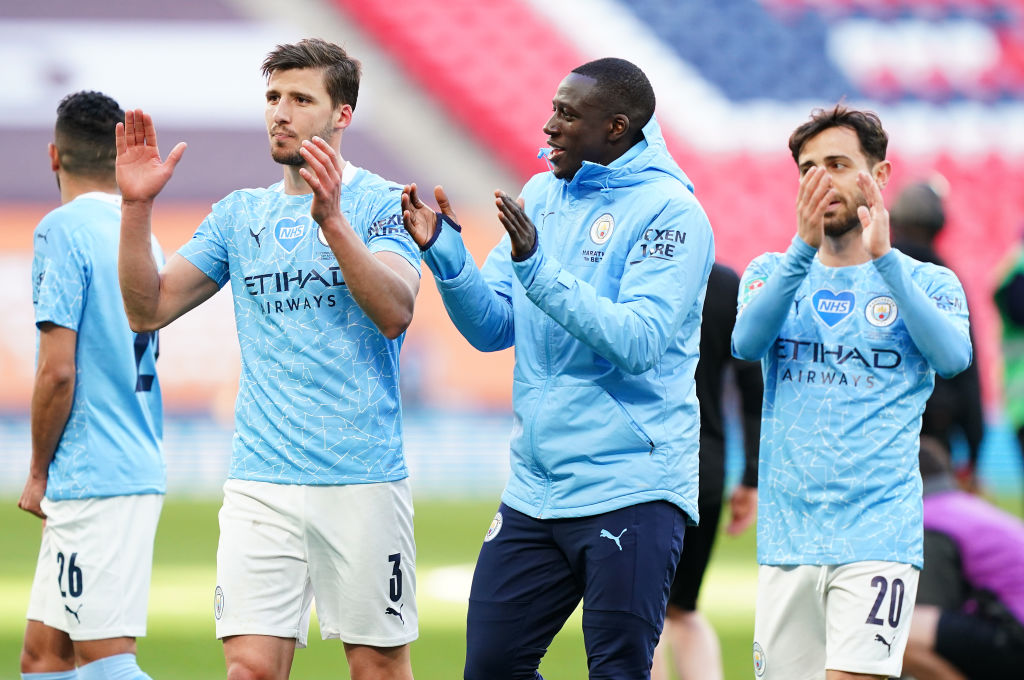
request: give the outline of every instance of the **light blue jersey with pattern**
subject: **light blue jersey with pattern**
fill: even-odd
[[[941,342],[964,349],[969,363],[968,316],[963,288],[950,270],[914,260],[894,250],[883,263],[892,277],[910,276],[903,300],[891,290],[875,262],[843,267],[824,267],[808,246],[797,242],[788,254],[770,253],[753,260],[742,278],[739,301],[740,317],[749,303],[781,280],[771,275],[784,266],[794,269],[797,281],[800,266],[793,252],[804,258],[805,277],[796,287],[781,327],[762,359],[765,382],[759,473],[758,556],[760,564],[779,565],[810,564],[831,565],[871,559],[922,565],[922,502],[918,455],[921,415],[934,383],[934,366],[908,331],[908,318],[923,317],[946,324],[948,336]],[[738,320],[733,352],[754,329],[741,327]]]
[[[213,206],[212,211],[179,253],[221,286],[230,280],[242,362],[229,478],[287,484],[328,485],[393,481],[408,477],[403,454],[399,378],[399,352],[403,337],[391,340],[383,336],[350,295],[335,257],[310,212],[312,194],[287,195],[280,182],[268,188],[237,190]],[[400,203],[401,187],[350,164],[345,167],[341,211],[371,252],[395,252],[419,272],[420,252],[403,227]]]
[[[50,501],[165,492],[165,467],[161,450],[162,428],[162,401],[156,373],[157,335],[153,333],[136,334],[130,330],[124,310],[118,278],[117,263],[120,228],[120,196],[96,192],[84,194],[47,214],[34,231],[32,277],[36,326],[47,322],[76,331],[76,382],[70,414],[49,469],[46,496]],[[154,238],[153,251],[158,263],[164,259]]]

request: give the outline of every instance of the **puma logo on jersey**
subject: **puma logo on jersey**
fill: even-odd
[[[889,655],[891,655],[891,644],[884,639],[880,634],[876,634],[874,639],[880,642],[886,646],[888,650]]]
[[[612,534],[606,529],[602,529],[600,533],[600,537],[606,538],[613,541],[617,546],[620,551],[622,551],[622,547],[620,541],[621,536],[628,530],[624,528],[617,536]]]
[[[404,606],[404,602],[397,610],[390,606],[386,607],[384,614],[391,615],[395,616],[400,619],[400,620],[404,626],[404,618],[402,614],[401,610]]]
[[[249,230],[251,235],[257,243],[257,247],[261,247],[261,242],[260,237],[263,232],[266,228],[265,226],[258,232],[253,232],[251,228]]]
[[[79,605],[78,610],[73,610],[65,603],[65,610],[69,613],[74,616],[76,620],[79,624],[81,623],[79,613],[83,605]]]

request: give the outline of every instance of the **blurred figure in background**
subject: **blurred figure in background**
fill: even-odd
[[[958,431],[966,443],[968,460],[956,473],[964,489],[977,490],[976,473],[984,431],[984,422],[977,356],[966,370],[948,379],[936,375],[934,391],[926,404],[922,419],[921,435],[934,437],[940,441],[948,453],[954,450],[952,439]],[[948,268],[935,249],[935,241],[945,225],[946,217],[942,199],[948,189],[948,182],[940,175],[936,175],[928,181],[912,183],[901,190],[890,211],[890,222],[894,247],[918,261],[931,263]]]
[[[1014,431],[1024,461],[1024,246],[1019,240],[1017,246],[1011,250],[996,270],[998,284],[993,298],[1000,315],[1002,330],[1002,348],[1004,367],[1004,405],[1007,421]]]
[[[726,376],[730,368],[739,394],[745,464],[742,476],[730,497],[731,519],[726,531],[735,537],[749,527],[756,517],[757,493],[757,470],[763,383],[759,363],[736,360],[731,356],[730,342],[736,316],[735,302],[739,289],[739,277],[731,268],[715,263],[710,274],[701,325],[700,356],[695,375],[700,410],[699,525],[688,530],[670,594],[665,623],[652,674],[653,680],[665,680],[670,677],[665,658],[666,647],[681,680],[720,680],[723,676],[720,646],[716,632],[696,606],[701,584],[715,541],[722,505],[725,476],[725,433],[723,394]]]
[[[157,333],[132,333],[122,304],[116,268],[122,206],[115,178],[115,127],[125,114],[115,100],[97,92],[79,92],[66,97],[58,106],[54,140],[48,150],[63,205],[45,216],[34,232],[32,278],[35,322],[38,329],[37,368],[31,404],[32,460],[19,507],[45,520],[38,563],[31,592],[21,664],[22,678],[37,680],[149,679],[136,664],[136,638],[145,635],[154,539],[165,493],[165,469],[162,451],[162,400],[155,369]],[[164,258],[154,237],[140,245],[159,264]]]
[[[937,439],[921,437],[920,466],[924,489],[924,560],[903,668],[917,680],[941,680],[986,679],[1019,677],[1024,664],[1024,524],[1020,519],[998,509],[976,496],[956,489],[949,464],[949,453]]]

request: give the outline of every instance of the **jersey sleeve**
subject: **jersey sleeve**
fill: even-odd
[[[777,336],[791,307],[797,290],[807,274],[817,250],[807,244],[798,236],[794,236],[790,246],[781,258],[774,254],[765,255],[755,259],[748,267],[741,279],[737,319],[732,338],[732,353],[737,359],[759,360],[766,354]]]
[[[950,270],[933,265],[911,266],[912,260],[894,250],[874,261],[876,268],[891,290],[909,334],[932,368],[942,377],[948,378],[963,371],[971,362],[972,354],[966,297],[960,282]]]
[[[85,244],[75,237],[68,225],[62,222],[58,216],[49,215],[40,222],[34,233],[33,246],[34,252],[32,268],[33,299],[36,326],[48,322],[77,331],[80,323],[92,274],[91,259]]]
[[[210,213],[199,226],[191,239],[179,248],[178,254],[194,265],[221,287],[230,280],[227,245],[222,232],[223,225],[227,224],[229,213],[224,201],[214,205]]]
[[[401,193],[396,191],[386,191],[383,199],[376,203],[371,223],[366,229],[364,240],[371,253],[392,252],[404,257],[416,271],[420,272],[421,255],[418,247],[404,227],[400,199]]]
[[[714,256],[713,236],[707,217],[697,204],[670,202],[641,232],[630,246],[617,298],[613,300],[600,295],[593,285],[577,277],[553,258],[544,256],[542,239],[538,239],[536,251],[530,258],[511,264],[530,300],[576,339],[627,373],[638,374],[647,371],[661,359],[704,290]]]

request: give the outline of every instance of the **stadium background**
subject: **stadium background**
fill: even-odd
[[[154,115],[164,153],[182,139],[190,146],[158,204],[153,227],[168,253],[185,241],[213,202],[237,187],[267,185],[281,176],[267,154],[259,63],[272,45],[314,35],[340,42],[364,63],[364,80],[354,120],[342,143],[345,158],[395,181],[447,186],[478,262],[501,235],[490,198],[495,187],[513,191],[544,165],[536,157],[554,89],[568,69],[600,55],[627,57],[648,72],[658,97],[657,113],[672,151],[693,182],[714,226],[718,259],[740,271],[757,253],[785,248],[793,232],[797,175],[784,141],[813,108],[845,100],[878,111],[890,134],[895,178],[885,194],[890,202],[905,183],[941,174],[948,183],[947,226],[938,247],[967,288],[989,427],[982,455],[982,481],[990,490],[1020,494],[1020,466],[1014,442],[1002,421],[998,321],[991,302],[995,268],[1024,230],[1024,0],[498,0],[290,0],[180,0],[173,2],[114,0],[0,0],[0,145],[7,159],[0,172],[0,494],[12,499],[22,486],[30,451],[27,415],[35,352],[30,285],[32,228],[59,200],[45,152],[58,100],[76,89],[98,89]],[[470,348],[449,324],[429,276],[424,281],[402,356],[408,456],[418,499],[494,498],[506,474],[512,352],[483,355]],[[160,374],[167,412],[166,447],[171,497],[215,498],[227,467],[238,356],[229,297],[223,292],[161,333]]]

